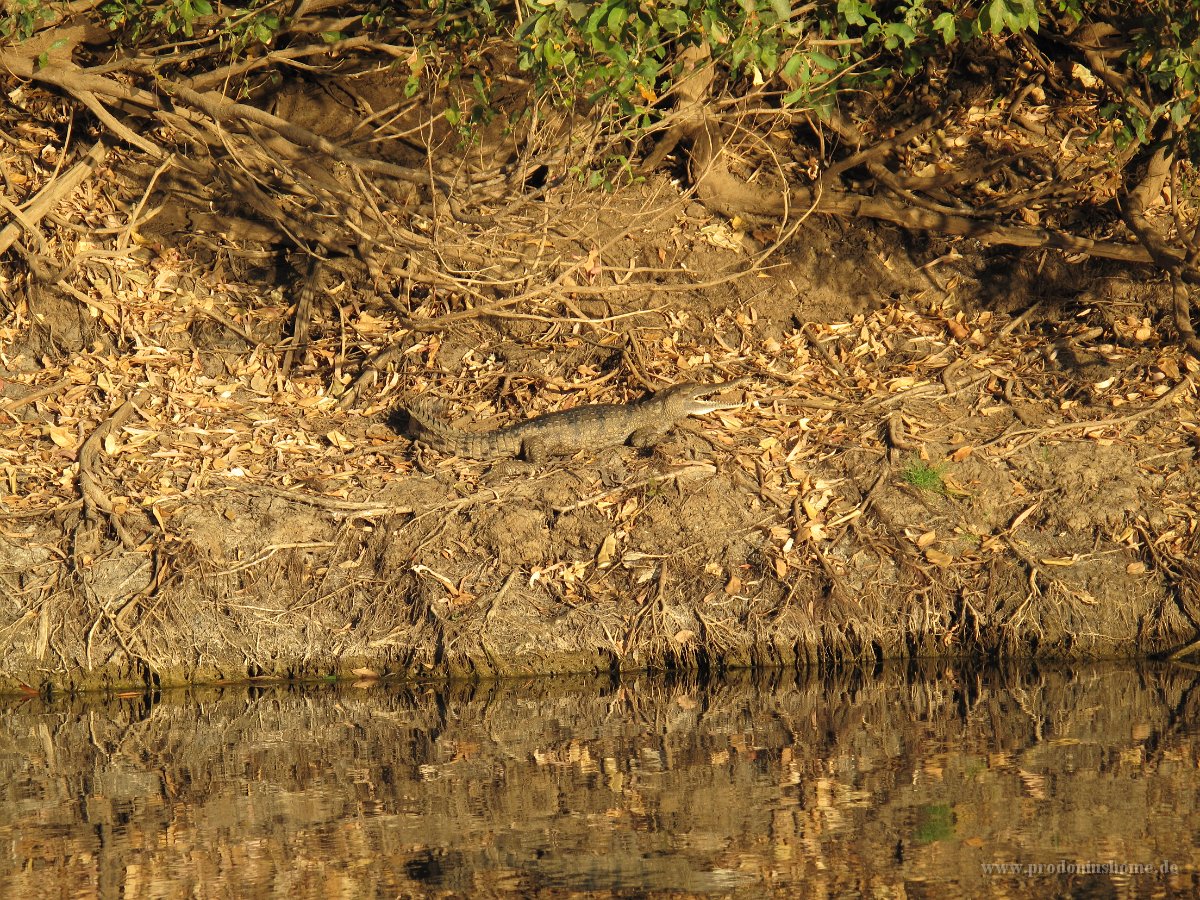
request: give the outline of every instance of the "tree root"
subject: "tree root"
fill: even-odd
[[[84,179],[95,172],[103,163],[108,151],[103,141],[96,141],[81,160],[74,165],[64,174],[48,183],[22,211],[20,216],[0,230],[0,255],[13,245],[23,226],[30,229],[82,183]]]
[[[137,406],[145,397],[145,390],[139,390],[136,394],[125,401],[104,421],[92,431],[79,450],[79,483],[83,504],[84,520],[95,523],[104,513],[126,548],[135,546],[141,542],[126,529],[111,497],[101,486],[98,471],[100,457],[107,437],[121,429],[137,410]]]

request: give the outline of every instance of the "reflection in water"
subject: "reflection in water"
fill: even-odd
[[[1180,668],[1111,666],[1049,671],[1026,664],[1025,671],[897,670],[806,679],[775,673],[702,683],[644,678],[619,683],[559,680],[420,688],[381,685],[196,691],[115,702],[0,699],[0,896],[304,897],[557,895],[565,892],[839,896],[1193,896],[1200,888],[1196,673]]]

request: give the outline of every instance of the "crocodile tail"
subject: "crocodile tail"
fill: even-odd
[[[422,395],[408,399],[400,405],[409,418],[408,432],[410,436],[432,446],[436,449],[456,454],[461,453],[465,446],[467,437],[466,433],[448,424],[441,405],[429,397]]]

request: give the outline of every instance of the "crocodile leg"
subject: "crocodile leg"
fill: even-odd
[[[665,423],[640,428],[633,431],[627,441],[630,446],[640,449],[649,449],[659,444],[671,429],[674,423]]]
[[[538,464],[546,461],[550,455],[550,449],[546,441],[534,436],[527,435],[522,438],[519,456],[529,463]]]

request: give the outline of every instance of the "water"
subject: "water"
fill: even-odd
[[[1194,896],[1200,892],[1200,790],[1197,674],[1188,668],[1160,666],[1056,669],[1029,664],[1001,671],[891,669],[807,679],[780,673],[703,682],[642,677],[626,681],[568,680],[397,688],[378,684],[205,690],[100,701],[0,698],[0,897],[205,897],[628,896],[1107,897]]]

